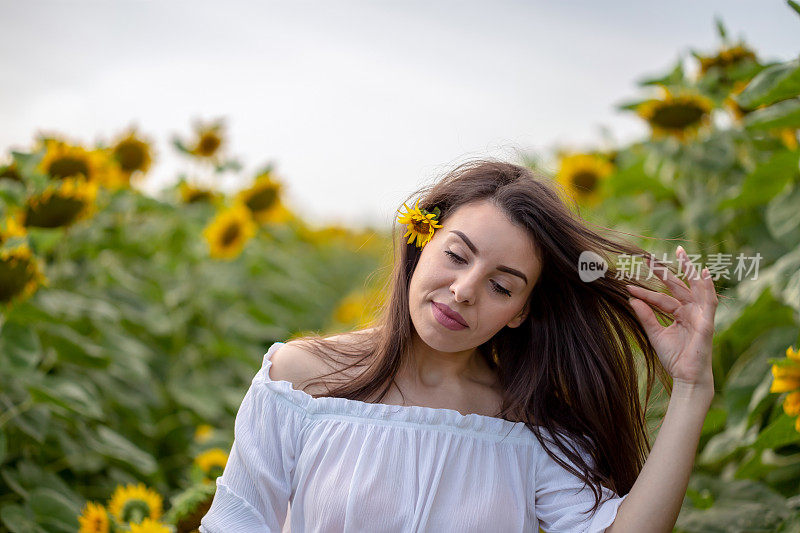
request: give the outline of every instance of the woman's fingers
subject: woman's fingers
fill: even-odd
[[[680,301],[686,303],[690,302],[693,298],[693,294],[690,288],[682,281],[670,271],[667,267],[662,265],[656,258],[651,255],[647,257],[647,263],[649,268],[658,278],[662,280],[676,298]]]
[[[653,342],[661,329],[664,329],[658,321],[653,310],[651,308],[647,303],[634,297],[629,303],[638,317],[649,338]]]
[[[633,296],[653,305],[654,305],[666,313],[674,314],[681,304],[677,299],[669,295],[662,293],[645,289],[634,285],[627,285],[628,290]]]
[[[684,267],[691,291],[695,297],[695,301],[699,303],[705,302],[707,298],[705,285],[707,281],[701,277],[699,272],[693,263],[689,259],[685,251],[682,246],[678,246],[676,253],[678,259]]]

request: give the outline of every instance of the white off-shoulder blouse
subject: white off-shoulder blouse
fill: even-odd
[[[580,513],[591,508],[594,500],[591,490],[552,459],[525,424],[477,414],[464,415],[455,410],[417,406],[400,406],[331,397],[316,398],[292,387],[291,382],[270,379],[271,356],[283,342],[276,342],[268,349],[235,418],[234,440],[224,472],[216,481],[216,493],[208,513],[201,519],[200,533],[311,532],[462,532],[538,532],[539,527],[549,532],[601,532],[613,522],[623,498],[604,486],[602,506],[592,515]],[[566,462],[570,461],[554,446],[550,449]],[[590,455],[575,447],[591,465]]]

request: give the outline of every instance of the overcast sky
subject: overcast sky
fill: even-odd
[[[619,143],[635,138],[648,131],[637,117],[614,109],[622,101],[644,95],[635,82],[646,75],[662,73],[692,47],[709,53],[719,45],[713,17],[720,15],[733,39],[742,35],[764,60],[786,60],[800,53],[800,17],[782,1],[681,0],[664,1],[380,1],[376,0],[223,2],[159,0],[108,0],[80,1],[0,0],[0,151],[28,148],[36,132],[59,132],[85,144],[109,139],[131,124],[155,141],[158,157],[145,188],[151,192],[174,182],[182,171],[204,178],[169,146],[173,134],[189,135],[193,119],[226,118],[230,151],[245,165],[242,175],[225,175],[219,187],[229,191],[239,188],[263,164],[272,160],[287,189],[287,202],[313,222],[390,224],[404,196],[467,157],[493,156],[515,161],[518,150],[548,155],[556,146],[590,149],[601,144],[605,126]]]

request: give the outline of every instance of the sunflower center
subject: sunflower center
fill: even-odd
[[[209,156],[213,155],[220,145],[222,140],[216,135],[212,133],[207,133],[202,135],[200,139],[197,147],[197,151],[202,155]]]
[[[245,203],[250,210],[254,212],[259,212],[270,208],[275,202],[277,198],[277,192],[274,188],[271,187],[258,190],[251,194],[247,199]]]
[[[572,178],[572,181],[576,188],[586,191],[593,191],[597,184],[599,177],[595,172],[588,170],[582,170],[575,173]]]
[[[198,189],[190,189],[185,194],[185,201],[188,203],[192,203],[206,201],[211,199],[212,195],[210,191]]]
[[[682,103],[679,102],[661,106],[654,111],[651,122],[663,128],[680,130],[691,126],[700,121],[705,113],[705,110],[691,103]]]
[[[127,172],[132,172],[143,168],[147,158],[146,148],[143,145],[143,143],[133,140],[121,141],[114,149],[114,155],[119,162],[122,169]]]
[[[145,518],[150,516],[150,508],[146,501],[136,499],[131,499],[126,502],[121,513],[124,522],[129,522],[140,523]]]
[[[18,172],[16,171],[15,167],[10,165],[0,169],[0,179],[5,178],[16,181],[22,181],[22,180]]]
[[[416,232],[424,234],[428,234],[430,225],[427,223],[423,221],[413,221],[413,226]]]
[[[233,243],[238,238],[241,233],[240,225],[237,223],[230,223],[225,229],[221,237],[222,245],[229,245]]]
[[[54,178],[64,178],[82,173],[86,178],[90,177],[89,168],[85,160],[72,156],[62,156],[52,161],[48,169],[48,174]]]
[[[22,292],[33,277],[33,273],[30,268],[31,264],[28,258],[12,257],[6,259],[0,260],[0,302],[8,302]]]
[[[30,203],[26,206],[25,225],[28,226],[51,228],[59,227],[68,225],[73,222],[86,206],[86,202],[79,198],[61,196],[57,194],[53,194],[49,198]]]

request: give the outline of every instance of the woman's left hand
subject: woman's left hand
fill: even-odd
[[[713,392],[712,353],[712,343],[714,328],[714,317],[718,302],[713,282],[706,267],[699,276],[695,267],[688,258],[680,245],[675,252],[689,280],[689,287],[665,267],[653,269],[652,258],[647,258],[651,269],[670,289],[673,296],[627,284],[629,292],[634,296],[630,303],[646,332],[662,364],[673,379],[673,384],[684,384],[693,388],[706,386]],[[674,316],[674,322],[665,328],[659,323],[653,311],[647,303]]]

